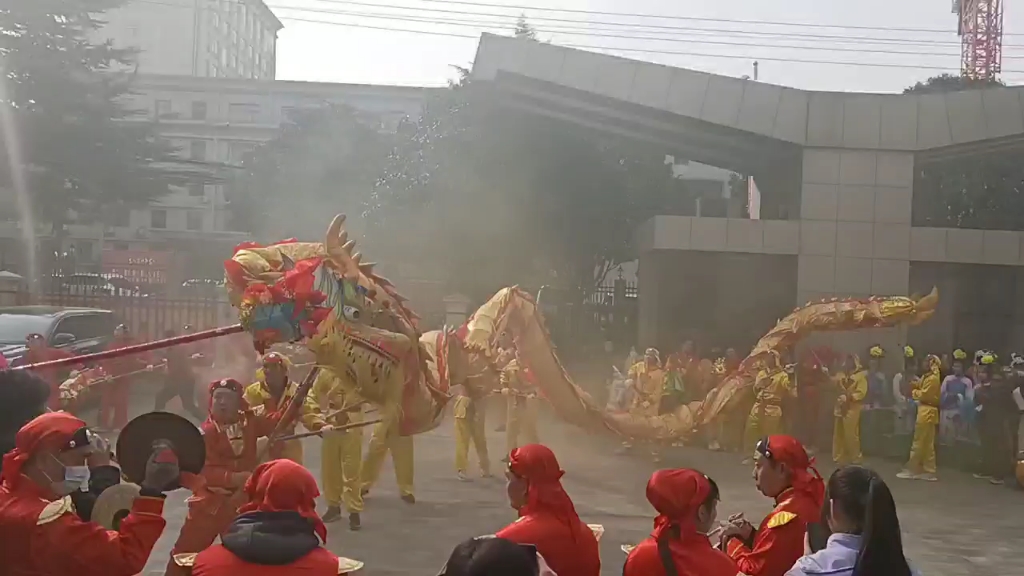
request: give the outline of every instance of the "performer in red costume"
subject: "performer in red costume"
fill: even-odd
[[[257,465],[257,438],[271,435],[281,412],[259,416],[248,410],[243,398],[244,385],[233,379],[223,379],[209,384],[210,397],[209,416],[201,426],[206,446],[206,462],[196,486],[188,486],[194,493],[188,501],[188,513],[168,563],[166,576],[186,575],[188,571],[174,562],[173,554],[198,553],[209,547],[237,516],[238,507],[245,502],[246,496],[242,490]]]
[[[783,576],[804,553],[804,538],[809,524],[820,522],[825,490],[824,482],[816,470],[803,445],[793,437],[784,435],[774,435],[761,439],[756,445],[755,482],[760,493],[775,499],[775,507],[764,519],[757,530],[739,515],[730,519],[731,525],[723,531],[722,542],[728,553],[736,562],[740,573],[749,576]]]
[[[497,537],[507,539],[520,544],[533,544],[557,576],[598,576],[600,572],[600,560],[597,539],[588,526],[580,520],[570,498],[559,482],[564,473],[560,468],[554,453],[548,447],[538,444],[531,444],[511,450],[507,473],[508,482],[507,491],[511,506],[519,512],[519,519],[496,533]]]
[[[95,523],[83,521],[75,512],[68,494],[79,489],[88,481],[87,461],[94,448],[93,440],[84,422],[65,412],[51,412],[39,416],[21,428],[16,437],[16,447],[4,456],[0,485],[0,571],[6,576],[131,576],[141,572],[165,526],[162,491],[176,484],[179,474],[177,464],[171,453],[167,459],[162,451],[151,456],[140,496],[134,502],[130,513],[122,520],[118,531],[107,530]]]
[[[192,576],[231,576],[243,573],[253,576],[268,576],[298,573],[320,576],[336,576],[339,572],[339,558],[323,547],[327,538],[326,527],[316,512],[315,498],[320,494],[312,473],[299,464],[283,459],[268,462],[259,466],[244,486],[249,501],[237,510],[240,514],[221,537],[222,544],[206,549],[196,557],[192,571]]]
[[[70,352],[48,346],[44,337],[40,334],[34,333],[26,337],[27,352],[25,358],[26,364],[32,364],[73,357],[75,355]],[[51,391],[48,407],[52,410],[60,410],[60,386],[68,370],[66,367],[52,367],[33,370],[35,374],[47,382],[50,387]]]
[[[651,476],[646,489],[647,498],[659,514],[655,519],[653,532],[630,552],[624,567],[623,576],[736,576],[738,571],[735,562],[723,552],[712,547],[706,535],[716,522],[719,493],[717,485],[703,473],[688,469],[658,470]]]
[[[128,423],[128,407],[130,390],[134,377],[129,374],[151,367],[148,354],[130,354],[109,359],[104,362],[104,369],[111,380],[102,384],[102,391],[99,418],[99,426],[106,429],[120,430]],[[121,324],[114,329],[114,337],[107,350],[121,349],[137,343],[130,334],[127,325]]]

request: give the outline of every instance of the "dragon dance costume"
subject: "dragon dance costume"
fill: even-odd
[[[262,362],[264,366],[257,371],[257,380],[245,388],[244,399],[252,411],[257,415],[277,413],[287,408],[298,391],[298,383],[288,380],[288,371],[291,367],[291,362],[282,354],[272,352],[265,355]],[[297,421],[281,432],[282,435],[294,434],[299,420],[308,431],[319,431],[325,424],[312,397],[308,395],[301,406]],[[299,464],[303,464],[303,452],[301,440],[293,439],[273,444],[268,459],[286,458]],[[284,370],[284,385],[275,391],[267,381],[267,370],[274,370],[276,375],[276,370]],[[277,365],[281,368],[270,368]]]
[[[834,423],[832,456],[834,461],[839,464],[860,463],[863,459],[860,435],[861,414],[864,400],[868,393],[868,371],[862,366],[859,358],[855,354],[852,358],[853,366],[849,373],[841,372],[833,377],[838,393],[833,411]]]
[[[489,457],[486,435],[486,410],[485,397],[481,392],[472,390],[466,390],[455,398],[453,410],[455,437],[455,464],[456,470],[460,477],[464,477],[468,470],[468,459],[470,444],[475,448],[481,473],[486,477],[491,477]],[[515,421],[518,429],[520,421]]]
[[[531,375],[518,357],[511,360],[502,370],[500,378],[503,394],[507,395],[506,444],[506,454],[521,445],[537,444],[539,440],[537,425],[537,391],[536,384],[531,381]]]
[[[754,384],[754,404],[748,415],[744,436],[744,454],[753,455],[756,443],[760,438],[780,433],[783,413],[782,404],[785,399],[795,393],[790,377],[775,356],[771,367],[766,367],[759,371]]]
[[[935,479],[936,465],[936,449],[935,445],[937,429],[939,424],[941,393],[941,362],[938,356],[928,355],[925,361],[927,366],[925,374],[913,383],[911,394],[912,398],[917,404],[917,412],[913,440],[909,458],[904,470],[897,475],[902,478],[917,477],[930,480]]]
[[[342,505],[350,516],[350,526],[354,529],[359,527],[359,515],[363,510],[363,502],[361,480],[363,429],[359,427],[347,430],[324,432],[321,447],[321,480],[324,496],[328,509],[324,516],[325,521],[330,522],[339,518]],[[362,421],[363,401],[352,391],[350,386],[344,386],[335,372],[325,368],[320,371],[313,385],[311,396],[320,400],[322,409],[329,415],[328,425],[341,426]]]

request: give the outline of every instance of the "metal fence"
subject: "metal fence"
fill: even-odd
[[[32,305],[95,308],[112,311],[121,323],[126,324],[137,337],[145,339],[157,339],[170,329],[179,333],[185,324],[192,325],[197,331],[237,322],[237,317],[226,298],[188,298],[184,299],[147,296],[101,295],[76,294],[58,291],[32,296],[26,292],[19,293],[17,300],[18,305]]]

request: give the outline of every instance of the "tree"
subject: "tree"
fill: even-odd
[[[0,163],[0,186],[20,189],[29,196],[36,219],[52,223],[58,235],[71,213],[98,214],[111,205],[143,203],[168,193],[171,187],[216,180],[206,168],[182,164],[173,145],[156,137],[153,124],[140,120],[140,112],[126,108],[124,100],[130,93],[134,53],[105,43],[95,43],[88,38],[103,25],[96,15],[122,4],[121,0],[34,0],[4,3],[0,8],[0,51],[4,82],[0,87],[0,117],[9,133],[5,139],[6,161]]]
[[[635,258],[631,241],[638,225],[653,215],[668,195],[679,193],[680,181],[673,178],[663,151],[611,138],[578,126],[503,108],[488,89],[465,78],[427,103],[420,119],[402,135],[371,205],[372,222],[382,241],[404,215],[417,214],[440,225],[420,233],[430,239],[419,243],[442,255],[445,277],[452,280],[452,287],[474,297],[487,295],[500,286],[512,284],[540,285],[550,284],[580,291],[584,295],[594,290],[616,264]]]
[[[517,38],[520,38],[532,40],[538,40],[536,31],[530,23],[526,19],[525,14],[522,14],[517,20],[513,35]]]
[[[379,120],[359,114],[346,106],[330,104],[321,107],[296,111],[277,137],[259,147],[244,160],[241,175],[234,183],[232,191],[232,212],[235,218],[234,227],[253,233],[268,241],[289,237],[308,238],[310,227],[324,225],[325,216],[340,212],[359,215],[366,211],[374,188],[383,171],[392,149],[391,140],[378,130]]]
[[[1024,229],[1024,167],[1019,163],[1019,150],[997,150],[945,157],[931,162],[923,161],[918,167],[913,206],[914,220],[919,225],[993,229]],[[998,79],[980,81],[947,74],[943,74],[908,87],[903,93],[934,93],[981,89],[1004,86]]]

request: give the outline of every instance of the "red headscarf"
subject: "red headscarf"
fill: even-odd
[[[0,483],[12,487],[20,477],[23,466],[32,455],[40,451],[49,450],[55,451],[67,445],[78,431],[86,427],[86,423],[66,412],[47,412],[26,423],[18,432],[15,439],[15,448],[3,456],[3,466]]]
[[[707,499],[712,490],[711,482],[703,473],[689,469],[656,470],[647,483],[646,494],[648,500],[659,514],[654,520],[654,529],[651,536],[657,540],[672,526],[678,526],[682,538],[697,532],[695,516],[698,509]]]
[[[767,448],[770,452],[770,459],[786,464],[790,468],[792,475],[792,486],[795,491],[802,492],[810,497],[816,506],[820,507],[824,502],[825,488],[824,482],[821,476],[814,466],[814,460],[808,456],[806,449],[797,439],[787,435],[772,435],[767,438]]]
[[[214,391],[221,389],[228,389],[234,391],[241,397],[244,393],[244,385],[232,378],[226,378],[211,382],[208,387],[208,418],[212,420],[212,414]]]
[[[560,483],[560,478],[564,475],[553,452],[548,447],[538,444],[532,444],[513,449],[509,454],[509,470],[517,476],[527,481],[527,503],[519,511],[520,518],[538,512],[550,514],[567,524],[573,532],[573,538],[578,541],[578,533],[581,523],[570,498]]]
[[[240,507],[238,511],[241,515],[250,512],[297,512],[311,522],[317,535],[324,544],[327,539],[327,529],[316,511],[315,498],[320,495],[316,481],[310,472],[302,466],[289,460],[279,459],[264,463],[257,467],[243,488],[249,497],[249,502]]]

